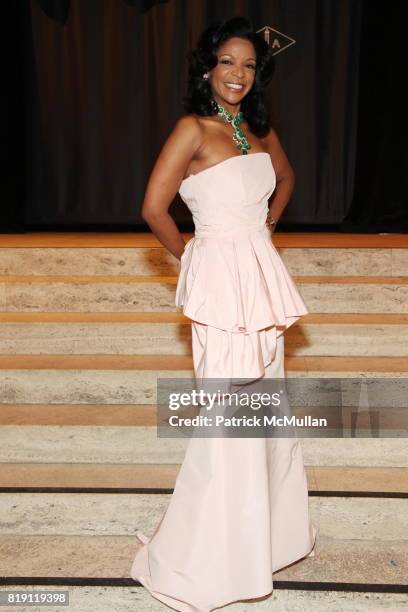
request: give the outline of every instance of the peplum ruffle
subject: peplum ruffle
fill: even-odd
[[[178,192],[192,213],[196,232],[185,246],[181,259],[175,299],[176,306],[181,307],[186,317],[207,327],[205,331],[197,328],[201,341],[218,347],[221,359],[216,368],[220,373],[228,363],[228,371],[240,370],[250,376],[263,376],[267,365],[274,359],[278,337],[301,316],[308,313],[306,306],[273,243],[271,232],[265,223],[268,209],[268,200],[275,188],[276,178],[270,155],[265,152],[231,157],[184,180]]]
[[[194,321],[235,333],[251,333],[276,325],[278,337],[300,317],[308,313],[306,306],[277,250],[273,244],[267,225],[253,230],[241,230],[229,236],[200,237],[196,235],[187,242],[181,260],[175,300],[176,305],[182,308],[184,314]]]

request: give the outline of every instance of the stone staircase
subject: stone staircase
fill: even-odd
[[[157,438],[155,397],[157,377],[192,377],[190,322],[173,305],[179,263],[149,234],[29,234],[1,236],[0,254],[0,592],[7,590],[70,590],[70,609],[83,612],[167,610],[127,575],[137,547],[136,530],[151,533],[166,509],[186,447],[186,439]],[[408,444],[405,437],[382,438],[301,439],[309,484],[312,518],[319,531],[315,556],[275,574],[273,595],[256,601],[228,606],[233,610],[406,610],[408,606]],[[277,234],[273,238],[311,313],[292,326],[285,334],[285,368],[287,377],[408,377],[408,241],[405,235]]]

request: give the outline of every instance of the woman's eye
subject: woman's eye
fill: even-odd
[[[232,63],[231,60],[227,59],[222,59],[224,60],[220,60],[220,63],[224,64],[228,64]],[[252,64],[249,64],[246,66],[254,70],[256,69],[256,66]]]

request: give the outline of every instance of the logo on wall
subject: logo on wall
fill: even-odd
[[[276,55],[281,52],[285,50],[296,42],[294,39],[288,36],[269,26],[265,26],[256,32],[258,33],[263,33],[264,38],[274,52],[273,55]]]

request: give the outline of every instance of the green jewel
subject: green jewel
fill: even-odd
[[[242,154],[247,154],[251,146],[248,141],[243,131],[239,126],[245,118],[242,111],[238,112],[235,117],[228,111],[223,107],[213,100],[212,103],[215,109],[219,109],[217,111],[223,121],[231,123],[234,131],[233,134],[233,140],[236,144],[236,147],[242,151]]]

